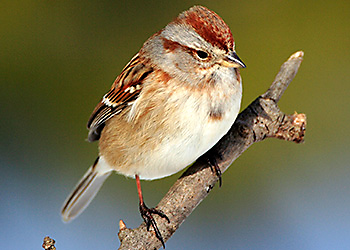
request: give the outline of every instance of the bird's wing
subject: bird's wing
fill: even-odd
[[[99,139],[102,130],[106,121],[118,114],[126,107],[132,104],[138,97],[141,90],[143,86],[143,81],[153,70],[152,68],[147,66],[141,62],[138,54],[136,54],[131,60],[124,68],[111,87],[110,91],[105,94],[102,99],[95,108],[89,119],[87,126],[89,130],[88,140],[91,142]]]

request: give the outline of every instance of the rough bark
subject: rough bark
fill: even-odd
[[[154,216],[164,240],[167,241],[204,198],[206,198],[212,188],[219,179],[211,170],[207,162],[208,155],[217,155],[216,160],[222,173],[249,147],[256,142],[258,142],[270,137],[277,138],[298,143],[303,142],[306,124],[306,116],[303,114],[298,114],[286,115],[278,108],[277,103],[288,86],[296,74],[303,59],[303,52],[300,51],[293,54],[282,66],[274,81],[268,90],[251,103],[247,108],[240,113],[231,129],[210,151],[200,158],[179,178],[160,202],[157,207],[169,217],[171,223],[167,223],[164,219]],[[147,232],[145,223],[142,223],[138,228],[132,229],[127,228],[122,220],[120,224],[119,238],[121,242],[120,249],[159,249],[162,245],[160,241],[156,238],[153,231]]]
[[[55,244],[55,240],[50,238],[49,236],[46,236],[43,241],[42,248],[46,250],[56,250]]]

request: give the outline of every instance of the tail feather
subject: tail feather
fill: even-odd
[[[67,222],[73,219],[82,213],[94,198],[104,182],[111,173],[112,169],[108,167],[106,169],[106,164],[103,164],[104,162],[102,158],[97,158],[94,164],[88,170],[81,180],[79,181],[77,185],[72,192],[67,198],[62,208],[61,214],[64,221]]]

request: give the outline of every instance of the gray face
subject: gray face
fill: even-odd
[[[144,45],[141,51],[142,55],[148,58],[152,58],[153,63],[169,74],[192,85],[198,84],[212,75],[216,72],[221,70],[230,71],[234,74],[234,69],[229,69],[220,65],[220,61],[228,55],[226,51],[215,46],[205,40],[189,26],[173,22],[168,25],[159,33],[148,40]]]

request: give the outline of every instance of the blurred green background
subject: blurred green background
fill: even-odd
[[[280,108],[287,113],[304,112],[308,118],[306,142],[301,145],[270,139],[254,145],[237,160],[223,176],[223,188],[215,188],[166,244],[168,249],[350,249],[350,201],[349,134],[350,1],[167,1],[48,1],[13,1],[1,1],[0,16],[0,105],[1,128],[0,163],[1,169],[0,186],[0,249],[40,249],[43,237],[49,235],[57,241],[57,249],[116,249],[119,244],[117,237],[119,219],[124,219],[128,227],[137,227],[141,221],[138,210],[138,201],[135,182],[120,175],[111,176],[88,209],[71,224],[63,224],[58,213],[64,199],[97,156],[97,144],[86,143],[87,132],[85,126],[90,113],[124,66],[139,49],[147,38],[164,26],[181,12],[196,4],[201,4],[217,12],[231,28],[236,41],[236,50],[248,67],[242,70],[244,88],[242,109],[267,89],[282,63],[295,51],[304,50],[305,58],[299,72],[280,101]],[[180,174],[160,180],[142,183],[147,205],[155,206]]]

